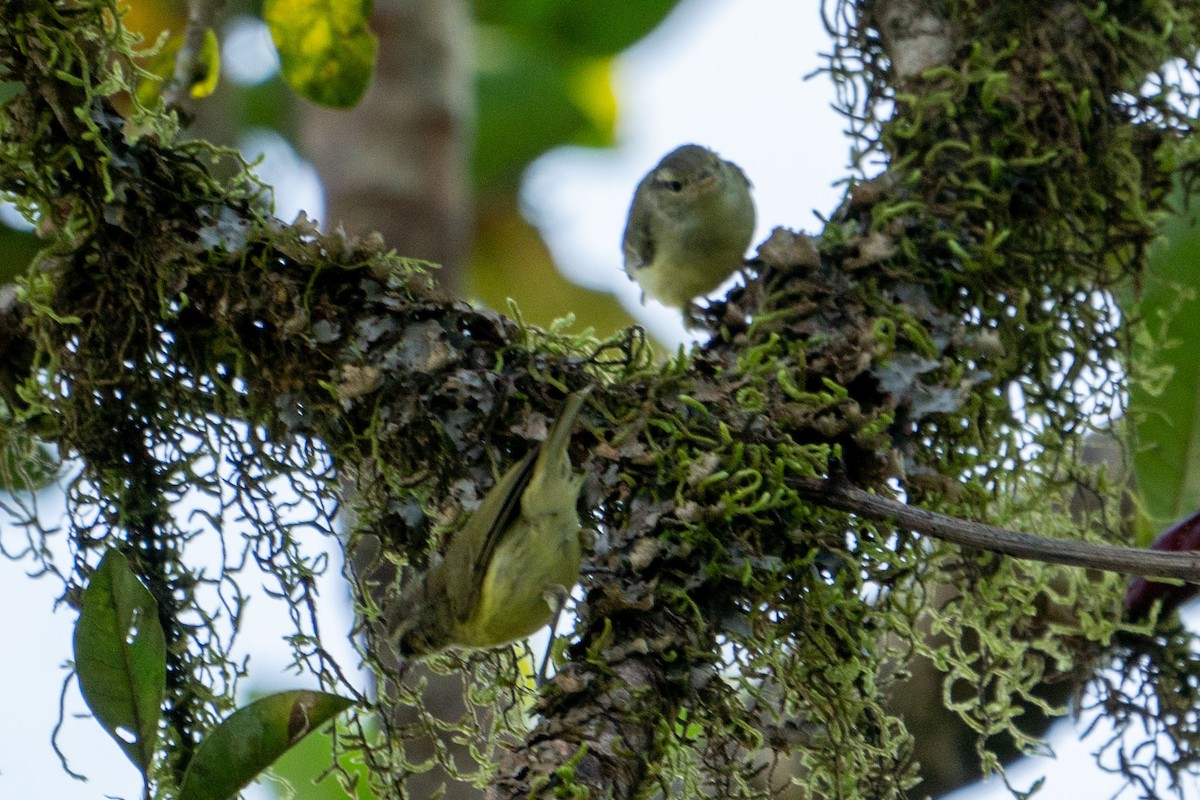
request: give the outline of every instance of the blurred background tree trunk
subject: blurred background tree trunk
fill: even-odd
[[[460,291],[474,227],[469,172],[473,118],[473,31],[470,11],[463,0],[383,0],[377,3],[371,25],[381,44],[371,86],[360,104],[348,111],[327,109],[301,101],[299,123],[302,153],[318,169],[327,199],[327,228],[341,224],[351,234],[380,233],[389,246],[406,256],[442,265],[435,277],[450,291]]]

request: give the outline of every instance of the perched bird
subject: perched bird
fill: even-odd
[[[666,305],[686,310],[692,300],[713,290],[741,265],[755,227],[755,209],[750,190],[750,182],[740,167],[702,146],[689,143],[669,153],[640,182],[634,194],[623,239],[625,272],[641,286],[642,292]]]
[[[450,536],[443,558],[430,565],[404,592],[389,614],[389,632],[402,658],[420,658],[450,648],[488,648],[525,638],[553,620],[579,576],[581,555],[581,525],[576,506],[583,478],[572,470],[567,451],[572,429],[591,387],[572,393],[544,441],[506,471],[462,528]]]

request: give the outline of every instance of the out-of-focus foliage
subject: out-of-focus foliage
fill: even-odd
[[[540,156],[561,146],[613,147],[618,107],[613,78],[616,56],[655,28],[677,4],[678,0],[631,4],[524,2],[512,3],[480,0],[474,4],[475,92],[476,99],[471,168],[477,206],[474,254],[468,263],[464,291],[493,308],[505,308],[509,297],[517,301],[529,321],[544,325],[574,309],[579,323],[605,335],[632,321],[612,296],[575,286],[561,275],[536,231],[521,215],[517,196],[525,169]],[[255,86],[240,86],[226,80],[209,101],[199,105],[193,130],[201,137],[232,144],[247,130],[264,126],[294,139],[296,97],[281,76]],[[133,0],[126,21],[150,43],[165,29],[180,31],[187,18],[185,6],[172,0]],[[294,35],[295,47],[286,46],[275,31],[284,73],[310,71],[312,80],[321,83],[311,60]],[[300,18],[277,1],[263,6],[263,17],[286,21]],[[258,13],[252,3],[232,2],[226,15]],[[620,269],[620,242],[613,240],[612,268]],[[330,84],[312,90],[338,94],[346,93]],[[322,98],[297,88],[306,97],[320,103]],[[351,73],[367,76],[365,63]],[[322,10],[308,4],[309,16]],[[238,58],[238,53],[225,52],[224,59]]]
[[[510,32],[507,28],[481,26],[478,30],[477,127],[472,168],[477,194],[477,223],[472,258],[468,261],[466,291],[494,308],[503,308],[510,297],[517,301],[529,321],[545,325],[572,309],[580,323],[606,335],[630,321],[612,297],[579,287],[563,278],[536,230],[521,216],[517,198],[522,174],[534,160],[554,148],[570,144],[604,147],[614,144],[616,102],[612,84],[612,59],[564,56],[562,48],[543,41],[540,45]],[[619,268],[619,242],[612,242],[613,269]]]
[[[496,29],[480,28],[478,44],[478,126],[473,168],[476,184],[484,191],[507,191],[517,182],[525,166],[552,148],[567,144],[606,146],[613,144],[614,100],[610,78],[610,60],[579,59],[567,64],[551,50],[533,47]]]
[[[571,144],[603,147],[613,145],[616,103],[611,80],[611,67],[615,56],[654,29],[675,6],[679,0],[656,0],[644,3],[613,4],[591,0],[576,2],[479,0],[474,4],[478,26],[478,77],[479,117],[474,166],[477,185],[483,188],[504,190],[530,161],[554,147]]]
[[[1200,363],[1196,350],[1200,337],[1200,237],[1194,198],[1186,213],[1170,218],[1165,227],[1165,237],[1151,253],[1140,300],[1132,304],[1130,310],[1145,322],[1145,332],[1152,340],[1138,343],[1144,354],[1133,363],[1143,365],[1142,371],[1131,384],[1131,409],[1139,442],[1133,460],[1143,512],[1138,544],[1146,545],[1165,524],[1179,519],[1200,506]],[[1153,353],[1154,361],[1146,364],[1146,354]]]
[[[573,309],[579,323],[606,335],[631,321],[612,297],[577,287],[558,274],[548,251],[518,211],[517,192],[524,169],[542,154],[564,145],[614,146],[618,104],[612,80],[616,55],[652,31],[677,4],[678,0],[656,0],[644,3],[610,4],[595,1],[560,3],[543,0],[476,0],[478,118],[472,168],[480,206],[473,259],[468,264],[467,289],[492,307],[502,308],[509,297],[517,300],[528,320],[543,325]],[[620,242],[612,242],[612,269],[620,269]]]
[[[367,27],[371,6],[370,0],[265,0],[263,7],[263,17],[269,27],[281,60],[283,74],[288,83],[302,96],[318,104],[338,108],[349,108],[360,100],[369,84],[379,43]]]
[[[130,30],[142,35],[146,42],[154,42],[162,31],[177,33],[183,31],[187,18],[187,3],[183,0],[123,0],[121,7],[123,12],[122,23]]]
[[[139,85],[136,92],[139,100],[143,105],[150,105],[160,96],[165,82],[173,77],[178,53],[184,41],[181,34],[169,38],[161,50],[149,59],[144,68],[156,78],[145,77]],[[220,72],[220,46],[215,32],[210,29],[204,35],[201,52],[189,81],[188,94],[193,98],[203,98],[211,95],[218,85]]]
[[[474,7],[479,22],[504,27],[521,39],[542,42],[545,47],[585,56],[610,56],[629,47],[660,23],[677,4],[679,0],[648,0],[644,2],[617,4],[600,0],[582,0],[565,4],[556,0],[476,0]]]
[[[628,323],[628,316],[612,296],[582,287],[567,280],[557,269],[550,253],[535,228],[520,216],[514,203],[494,201],[477,209],[477,227],[474,250],[468,265],[467,295],[480,299],[493,308],[505,309],[509,298],[516,300],[525,319],[540,325],[547,325],[570,312],[575,318],[577,328],[593,328],[603,336]],[[618,269],[616,242],[614,244],[613,268]]]

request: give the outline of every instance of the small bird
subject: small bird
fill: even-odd
[[[741,265],[755,228],[755,209],[750,190],[752,185],[740,167],[702,146],[691,144],[679,147],[664,157],[640,182],[634,194],[623,238],[625,272],[639,284],[644,294],[672,307],[686,310],[693,299],[712,291]]]
[[[579,579],[581,555],[581,525],[576,506],[584,476],[574,473],[566,450],[577,417],[590,391],[590,386],[571,395],[542,443],[504,473],[462,528],[450,536],[443,559],[432,564],[405,591],[389,613],[389,632],[402,658],[420,658],[451,648],[478,649],[498,646],[527,637],[556,618],[570,590]]]

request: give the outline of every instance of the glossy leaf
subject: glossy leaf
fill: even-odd
[[[270,695],[234,712],[203,739],[186,771],[179,795],[180,800],[228,800],[261,774],[285,752],[314,730],[351,705],[352,701],[333,694],[303,690],[295,690]]]
[[[74,631],[74,654],[79,685],[86,703],[98,721],[118,743],[130,759],[145,775],[148,771],[158,744],[158,733],[165,683],[165,638],[159,621],[156,601],[131,570],[125,557],[116,550],[110,550],[101,561],[83,594],[81,612]]]
[[[320,105],[338,108],[351,107],[359,101],[369,85],[378,45],[377,39],[368,29],[367,22],[371,12],[371,0],[264,0],[263,15],[280,56],[282,74],[290,86],[302,96]]]

